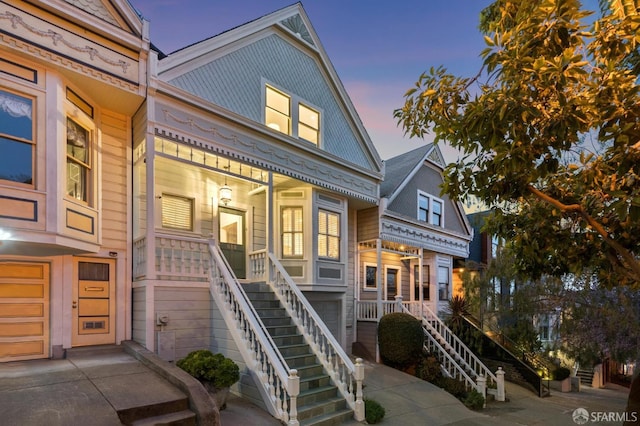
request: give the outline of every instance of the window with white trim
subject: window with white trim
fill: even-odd
[[[296,97],[288,94],[269,85],[266,85],[265,100],[265,124],[269,127],[275,130],[312,143],[318,145],[320,137],[320,112],[307,103]]]
[[[303,207],[290,207],[288,206],[281,209],[282,249],[282,256],[290,258],[299,258],[303,257],[304,234],[303,233]]]
[[[318,242],[317,240],[318,257],[334,260],[340,260],[340,214],[320,209],[318,211]]]
[[[435,226],[444,227],[444,205],[442,200],[420,191],[418,191],[417,210],[417,219]]]
[[[377,266],[374,264],[365,264],[364,267],[365,268],[364,273],[364,284],[363,288],[366,290],[377,290]]]
[[[186,231],[193,231],[193,226],[194,222],[193,218],[194,214],[194,199],[186,197],[163,193],[161,197],[162,228],[165,228]]]
[[[442,266],[438,266],[438,293],[439,295],[438,300],[445,301],[450,299],[450,283],[449,268]]]
[[[89,202],[90,183],[92,138],[92,132],[77,121],[67,116],[66,131],[66,151],[67,155],[66,168],[66,191],[67,195],[79,201]]]

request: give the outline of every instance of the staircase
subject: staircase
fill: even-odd
[[[353,412],[348,406],[322,365],[305,340],[270,287],[266,283],[244,284],[244,290],[286,363],[289,368],[296,369],[300,378],[300,392],[297,398],[298,408],[298,419],[301,425],[335,425],[340,424],[353,417]]]
[[[580,379],[580,383],[583,385],[592,386],[594,373],[592,369],[591,370],[583,369],[578,369],[576,375]]]
[[[413,315],[422,320],[422,325],[425,335],[425,349],[436,355],[441,365],[449,376],[453,377],[465,382],[467,389],[478,388],[477,380],[479,376],[485,377],[488,393],[497,393],[492,387],[497,384],[497,379],[494,373],[485,366],[482,362],[439,318],[425,303],[421,307],[414,304],[404,308],[405,312]]]

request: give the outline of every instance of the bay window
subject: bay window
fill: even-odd
[[[34,105],[33,99],[0,89],[0,151],[2,155],[0,159],[0,179],[23,184],[33,184],[34,179],[33,172],[35,141],[34,132],[34,119],[33,115]]]
[[[304,243],[303,232],[303,211],[302,207],[283,207],[281,211],[282,247],[282,256],[292,258],[301,258],[303,255],[303,247]]]
[[[320,209],[318,213],[318,257],[334,260],[340,260],[340,214]]]

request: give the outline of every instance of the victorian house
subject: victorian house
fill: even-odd
[[[0,2],[0,216],[0,362],[40,358],[61,358],[66,348],[89,345],[115,344],[131,337],[131,241],[130,213],[132,160],[131,155],[132,117],[143,104],[147,93],[147,60],[149,47],[146,24],[125,0],[95,3],[89,8],[84,1]]]

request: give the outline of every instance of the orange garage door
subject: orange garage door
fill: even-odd
[[[0,362],[5,361],[44,358],[49,357],[49,265],[37,263],[0,262]]]

